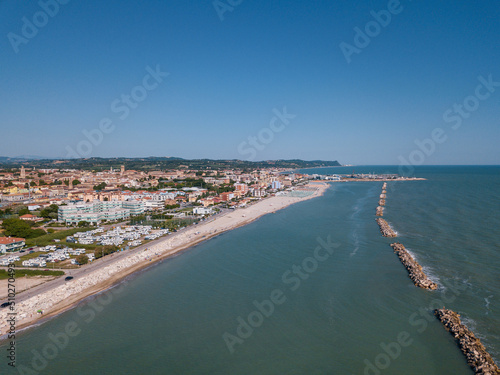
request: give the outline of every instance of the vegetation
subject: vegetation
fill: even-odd
[[[67,230],[59,231],[41,236],[36,238],[30,239],[26,241],[26,246],[39,246],[54,245],[54,239],[65,240],[67,236],[71,236],[78,232],[86,231],[89,229],[83,228],[74,228]],[[67,243],[61,241],[60,244],[65,244]],[[78,245],[82,248],[83,246]],[[68,244],[69,246],[72,244]]]
[[[107,185],[105,182],[101,182],[100,184],[93,186],[93,189],[97,191],[105,189],[105,188]]]
[[[88,263],[89,259],[85,254],[81,254],[76,257],[76,262],[80,265],[84,265]]]
[[[58,205],[54,204],[53,204],[48,207],[41,210],[40,212],[40,216],[44,218],[55,219],[57,219],[58,215]]]
[[[172,209],[179,208],[180,206],[180,204],[175,204],[173,205],[165,205],[165,209]]]
[[[119,249],[117,246],[113,245],[107,245],[105,246],[101,246],[97,248],[96,249],[94,254],[96,259],[103,258],[101,257],[106,256],[118,251]]]
[[[4,210],[0,210],[0,217],[3,217],[12,215],[12,213],[13,213],[11,208],[7,208]]]
[[[42,236],[46,233],[43,229],[32,229],[33,223],[29,222],[16,218],[10,218],[3,220],[2,227],[4,230],[4,235],[7,236],[19,237],[21,238],[30,239]]]
[[[170,218],[173,216],[167,215],[159,215],[156,218],[152,217],[148,219],[144,216],[137,216],[131,219],[130,225],[150,225],[154,228],[168,229],[172,231],[172,230],[187,226],[199,221],[199,218],[194,217],[174,218]]]
[[[24,214],[29,214],[30,212],[28,208],[24,206],[23,206],[19,209],[18,214],[19,216],[26,215]]]
[[[29,164],[30,167],[43,168],[81,169],[99,171],[107,170],[112,167],[115,169],[119,169],[121,165],[125,165],[127,169],[131,169],[145,171],[156,170],[179,169],[183,167],[189,169],[213,171],[235,168],[246,170],[251,170],[259,168],[267,168],[271,167],[292,169],[303,168],[308,168],[328,166],[341,166],[337,161],[323,161],[319,160],[305,161],[296,159],[290,160],[249,161],[237,160],[222,160],[200,159],[191,160],[173,157],[124,158],[89,158],[57,160],[48,159],[42,160],[29,160],[18,158],[14,158],[0,157],[0,165],[6,168],[18,168],[24,164]]]
[[[15,269],[15,277],[18,278],[26,276],[62,276],[65,274],[63,271],[43,270],[20,269]],[[9,275],[5,269],[1,269],[0,272],[0,280],[4,280],[9,278]]]

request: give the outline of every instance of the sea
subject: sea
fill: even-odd
[[[1,344],[0,374],[253,374],[371,374],[465,374],[473,374],[453,338],[433,315],[433,309],[444,307],[454,310],[482,342],[496,361],[500,361],[500,166],[420,166],[401,171],[397,166],[357,166],[312,169],[297,171],[320,174],[351,173],[407,173],[427,180],[388,182],[384,217],[399,235],[397,239],[383,238],[374,217],[383,182],[332,182],[323,196],[295,204],[245,226],[220,235],[127,278],[115,287],[83,301],[76,307],[34,328],[18,333],[14,345]],[[389,244],[395,241],[403,243],[439,288],[432,292],[415,287]],[[12,345],[16,367],[9,366]]]

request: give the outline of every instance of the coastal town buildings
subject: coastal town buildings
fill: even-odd
[[[25,246],[25,240],[24,238],[4,237],[0,237],[0,253],[3,254],[7,252],[11,252],[20,249]]]
[[[221,203],[236,204],[245,204],[244,197],[260,199],[286,188],[291,188],[305,176],[295,173],[287,173],[277,168],[258,169],[250,171],[243,171],[238,169],[210,170],[189,170],[185,165],[176,170],[164,170],[138,171],[123,166],[97,171],[71,169],[37,169],[23,166],[18,169],[0,171],[0,209],[11,207],[22,207],[29,208],[19,218],[32,224],[48,220],[47,216],[41,217],[40,212],[54,204],[60,207],[56,220],[67,225],[77,225],[82,222],[98,225],[105,221],[123,220],[149,212],[153,214],[166,208],[170,210],[187,206],[193,206],[193,214],[203,215],[210,211],[204,209]]]
[[[124,220],[129,218],[132,212],[136,215],[144,213],[144,207],[140,202],[118,201],[97,201],[90,203],[77,203],[59,207],[58,220],[67,224],[77,224],[82,221],[97,225],[104,221],[109,221]]]

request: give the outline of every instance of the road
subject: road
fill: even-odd
[[[121,258],[138,253],[164,240],[167,236],[164,236],[158,239],[129,250],[117,252],[99,259],[95,260],[91,263],[76,269],[68,269],[64,270],[67,276],[72,275],[75,279],[77,278],[107,266]],[[70,283],[73,281],[65,281],[63,276],[22,292],[16,295],[16,304],[24,301],[35,295],[47,292],[66,283]],[[223,209],[221,212],[212,216],[205,221],[212,221],[221,216],[234,212],[232,209]],[[196,224],[181,229],[174,233],[166,235],[169,237],[176,237]],[[0,304],[7,301],[7,299],[0,301]]]

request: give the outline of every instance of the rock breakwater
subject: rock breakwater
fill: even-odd
[[[494,375],[500,375],[500,370],[484,346],[479,339],[475,337],[474,333],[467,328],[460,320],[460,315],[453,311],[444,308],[434,310],[435,315],[441,322],[445,328],[447,330],[452,334],[465,357],[470,367],[474,370],[475,374]]]
[[[396,233],[390,226],[387,222],[387,221],[381,218],[377,218],[376,220],[380,228],[380,230],[383,236],[386,237],[397,237],[397,235]]]
[[[416,286],[426,289],[434,290],[437,289],[437,284],[431,281],[423,271],[423,270],[419,263],[412,257],[401,243],[392,243],[391,246],[397,254],[403,264],[407,270],[409,274],[409,276]]]

